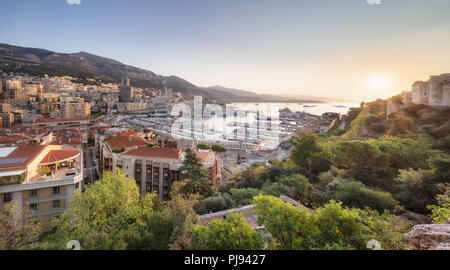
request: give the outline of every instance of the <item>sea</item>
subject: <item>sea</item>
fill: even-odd
[[[331,112],[343,114],[347,114],[350,108],[355,107],[360,107],[360,103],[347,103],[344,102],[340,103],[281,103],[233,103],[232,106],[236,108],[241,108],[247,110],[255,110],[261,106],[272,106],[279,107],[281,111],[282,109],[287,108],[294,112],[305,112],[311,114],[320,116],[321,115],[328,112]]]
[[[347,114],[350,108],[355,107],[360,107],[360,103],[306,103],[302,104],[296,103],[232,103],[234,104],[229,104],[233,111],[255,112],[259,110],[264,110],[268,117],[274,116],[273,111],[280,110],[287,108],[294,112],[303,112],[319,116],[325,113],[334,112],[334,113]],[[237,115],[231,118],[226,118],[215,116],[204,118],[203,127],[211,131],[204,135],[210,140],[214,140],[221,141],[224,134],[231,135],[237,128],[227,128],[225,132],[223,128],[226,126],[234,126],[233,123],[246,124],[252,128],[256,126],[257,119],[256,118],[256,113],[251,116]],[[279,124],[280,120],[273,122]]]

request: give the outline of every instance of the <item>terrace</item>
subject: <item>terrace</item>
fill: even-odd
[[[80,151],[73,149],[62,149],[58,150],[51,150],[42,160],[39,165],[38,171],[38,175],[29,180],[30,182],[43,181],[63,178],[65,176],[78,175],[81,171],[81,164]]]

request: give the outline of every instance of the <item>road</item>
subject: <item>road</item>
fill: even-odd
[[[85,182],[86,184],[93,183],[97,178],[98,180],[98,175],[97,166],[94,166],[93,161],[94,159],[92,151],[89,147],[89,146],[85,144],[83,145],[84,163]]]

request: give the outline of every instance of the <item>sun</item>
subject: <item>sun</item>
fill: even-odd
[[[375,74],[367,77],[365,83],[367,88],[377,90],[383,90],[391,88],[392,84],[392,81],[390,77],[386,75],[379,74]]]

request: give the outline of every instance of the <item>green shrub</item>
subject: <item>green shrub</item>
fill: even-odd
[[[338,186],[335,194],[334,195],[334,199],[343,202],[346,206],[359,208],[364,209],[365,207],[369,207],[372,209],[380,211],[389,210],[393,210],[398,203],[389,192],[377,191],[369,188],[360,182],[354,181],[346,181]]]

